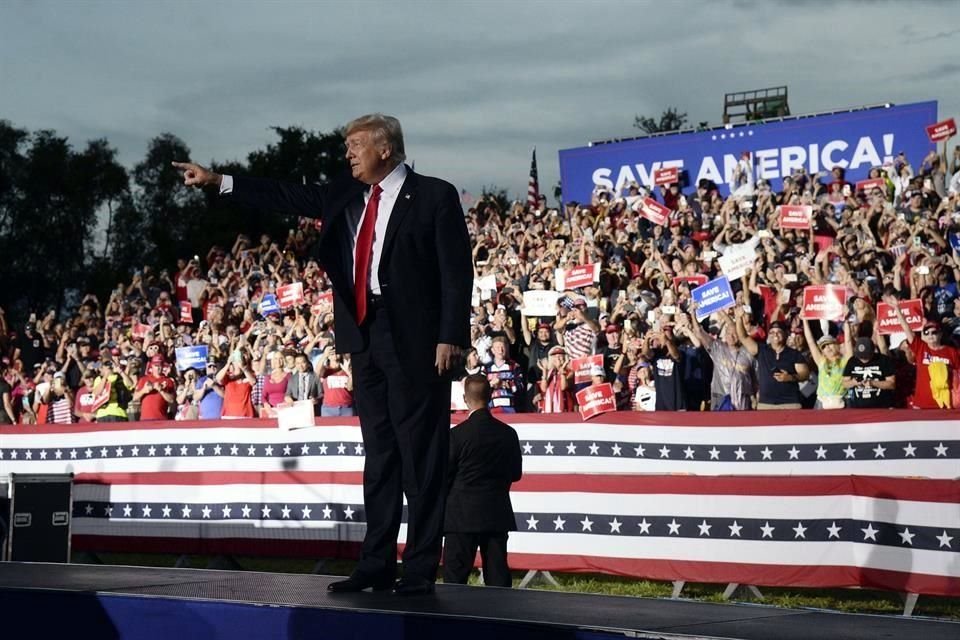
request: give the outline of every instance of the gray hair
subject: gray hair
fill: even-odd
[[[375,143],[388,145],[391,149],[392,155],[398,162],[402,162],[406,159],[401,124],[397,118],[379,113],[374,113],[361,116],[349,122],[345,127],[345,137],[355,132],[364,130],[373,132]]]

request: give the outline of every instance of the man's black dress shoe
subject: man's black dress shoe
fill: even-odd
[[[398,580],[393,590],[396,595],[404,596],[425,595],[432,594],[435,590],[435,586],[433,581],[423,578],[409,577],[405,577]]]
[[[374,591],[387,591],[394,587],[394,579],[391,577],[385,577],[373,575],[359,574],[355,574],[344,580],[330,583],[327,588],[329,592],[338,593],[345,593],[358,592],[370,588]]]

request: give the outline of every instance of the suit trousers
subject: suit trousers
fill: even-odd
[[[507,532],[492,532],[472,533],[448,532],[445,537],[443,559],[443,575],[445,583],[466,584],[468,576],[474,565],[476,553],[479,547],[482,563],[484,584],[487,586],[512,587],[512,579],[507,561]]]
[[[379,304],[370,306],[363,327],[367,348],[352,355],[354,397],[365,449],[364,482],[364,508],[367,527],[357,573],[388,577],[396,574],[397,538],[404,513],[403,496],[407,498],[406,521],[406,542],[402,557],[405,577],[435,580],[441,551],[450,422],[450,382],[439,377],[434,368],[413,372],[403,365],[397,353],[387,310]]]

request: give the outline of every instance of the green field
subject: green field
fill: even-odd
[[[285,573],[309,573],[313,571],[327,575],[348,575],[353,567],[353,561],[335,560],[324,562],[319,566],[310,560],[252,557],[241,557],[230,559],[201,556],[183,557],[160,554],[98,554],[94,557],[84,553],[76,553],[72,561],[82,563],[100,562],[107,564],[166,567],[180,566],[194,568],[213,568]],[[788,608],[810,608],[870,614],[899,615],[903,610],[903,603],[898,593],[852,589],[799,589],[762,587],[763,600],[754,599],[746,590],[738,590],[730,602],[747,601]],[[670,598],[672,589],[672,584],[592,574],[553,574],[562,591],[651,598]],[[960,620],[960,598],[921,596],[913,612],[915,616]],[[709,602],[723,602],[724,585],[687,583],[680,598]],[[539,579],[530,588],[550,590],[559,590]],[[524,574],[514,572],[514,586],[518,584]],[[471,584],[480,584],[475,574],[471,579]]]

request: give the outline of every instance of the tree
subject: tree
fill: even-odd
[[[668,107],[661,115],[659,121],[647,116],[635,115],[634,127],[639,129],[648,134],[676,131],[682,129],[687,123],[687,112],[679,113],[677,108],[673,107]]]

